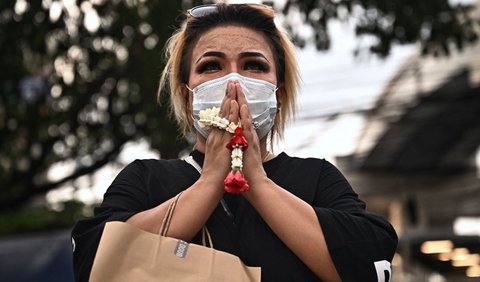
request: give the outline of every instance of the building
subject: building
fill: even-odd
[[[386,86],[376,105],[367,115],[367,121],[354,154],[339,159],[339,163],[350,181],[372,211],[387,215],[400,235],[400,242],[394,268],[394,281],[480,281],[480,56],[480,45],[476,44],[446,57],[439,57],[415,55],[405,62]]]

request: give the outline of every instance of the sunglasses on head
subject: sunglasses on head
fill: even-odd
[[[200,5],[187,10],[187,15],[191,17],[198,18],[202,17],[218,12],[218,6],[215,4],[208,4],[204,5]]]
[[[210,15],[210,14],[217,13],[218,11],[219,6],[215,4],[208,4],[204,5],[200,5],[187,10],[187,16],[195,18],[199,18]],[[262,4],[248,3],[250,4],[229,4],[232,5],[244,5],[255,8],[261,10],[268,10],[268,13],[272,15],[273,17],[273,7]]]

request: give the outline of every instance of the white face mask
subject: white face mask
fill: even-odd
[[[253,124],[259,138],[260,139],[266,136],[273,126],[275,115],[277,111],[276,91],[278,87],[266,81],[245,77],[237,73],[231,73],[226,76],[205,82],[199,85],[192,90],[193,94],[193,106],[194,126],[199,133],[205,138],[207,138],[210,130],[202,128],[198,125],[199,112],[205,109],[215,107],[220,107],[222,101],[226,93],[228,82],[234,79],[238,81],[247,100],[249,109],[253,120]]]

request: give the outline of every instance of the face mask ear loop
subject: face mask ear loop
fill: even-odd
[[[188,106],[189,103],[187,98],[186,103],[187,118],[189,114],[188,112],[190,112],[190,115],[192,123],[193,125],[195,118],[194,120],[193,111],[189,111],[189,106],[188,108],[189,104]],[[193,90],[186,84],[185,83],[185,87],[190,91],[193,93]],[[188,122],[190,122],[189,120]]]

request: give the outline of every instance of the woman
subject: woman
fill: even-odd
[[[397,237],[391,226],[382,218],[366,213],[364,203],[359,199],[341,173],[326,160],[294,158],[282,153],[275,157],[266,147],[273,138],[282,135],[286,119],[293,113],[299,77],[292,44],[276,26],[272,9],[266,6],[249,4],[220,4],[202,6],[189,10],[185,24],[170,40],[167,47],[168,62],[161,79],[161,89],[169,84],[174,113],[184,133],[195,132],[197,138],[192,158],[202,168],[201,175],[193,166],[182,160],[136,160],[120,173],[106,192],[103,203],[95,211],[95,217],[77,223],[72,233],[75,244],[74,263],[77,280],[84,281],[88,278],[104,223],[116,220],[124,221],[146,231],[158,233],[162,219],[172,198],[182,191],[170,227],[168,236],[200,244],[198,232],[205,224],[209,229],[216,248],[236,255],[248,266],[262,266],[262,281],[390,281],[390,262],[395,252]],[[214,106],[221,108],[218,116],[241,126],[248,146],[243,152],[242,175],[251,189],[238,195],[225,193],[224,181],[230,171],[231,151],[226,146],[233,134],[215,126],[205,127],[200,118],[200,111]]]

